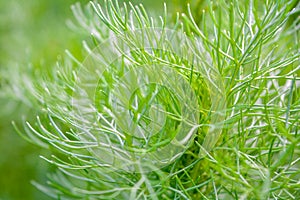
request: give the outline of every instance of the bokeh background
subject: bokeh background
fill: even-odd
[[[80,49],[81,41],[85,36],[71,31],[66,25],[66,20],[73,17],[69,6],[76,0],[53,0],[49,1],[31,0],[0,0],[0,69],[1,73],[0,78],[4,76],[5,70],[19,66],[25,70],[31,65],[38,67],[52,67],[58,56],[64,53],[64,49],[69,49],[80,58],[81,51]],[[50,199],[46,195],[35,189],[29,181],[34,180],[45,183],[47,174],[52,169],[47,163],[39,158],[39,155],[44,155],[49,153],[23,140],[16,132],[11,124],[12,119],[20,125],[23,117],[30,118],[31,109],[27,107],[15,99],[11,94],[4,92],[5,88],[0,86],[0,91],[1,95],[0,100],[0,200]],[[83,5],[89,1],[82,1]]]
[[[29,143],[21,138],[14,129],[11,122],[14,121],[21,126],[25,118],[35,118],[33,109],[25,105],[16,99],[11,91],[6,91],[8,90],[3,81],[7,69],[13,69],[17,66],[25,71],[33,67],[37,67],[50,68],[55,65],[57,58],[63,56],[66,48],[78,59],[81,60],[85,57],[81,47],[82,41],[89,38],[89,32],[77,32],[71,29],[67,25],[67,20],[74,20],[70,7],[77,0],[0,0],[0,200],[19,200],[40,199],[45,200],[50,198],[36,189],[30,182],[33,180],[38,182],[45,183],[47,179],[47,173],[51,172],[51,166],[40,158],[39,155],[47,155],[51,153]],[[132,3],[143,3],[149,12],[162,12],[162,5],[164,1],[159,0],[145,1],[139,1],[137,0]],[[186,0],[170,0],[169,9],[172,14],[185,8]],[[79,2],[85,6],[89,0],[84,1]],[[15,77],[8,77],[13,80]]]

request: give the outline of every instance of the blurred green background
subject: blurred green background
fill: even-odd
[[[70,5],[77,1],[73,0],[53,0],[49,1],[45,0],[12,0],[8,1],[4,0],[0,0],[0,70],[4,70],[18,65],[22,68],[26,69],[30,63],[35,66],[51,67],[55,62],[58,55],[63,55],[65,49],[68,49],[80,58],[81,51],[80,47],[82,39],[86,36],[75,33],[68,29],[66,25],[66,20],[72,18],[72,14],[70,9]],[[20,123],[23,116],[30,117],[28,114],[31,110],[8,96],[2,94],[0,100],[0,200],[50,199],[45,195],[34,188],[30,182],[32,180],[45,183],[46,181],[47,172],[51,170],[51,166],[39,158],[40,154],[44,155],[49,153],[27,142],[17,135],[12,126],[10,121],[15,120]],[[0,94],[5,89],[0,86]],[[85,4],[89,1],[81,1]]]
[[[79,60],[83,60],[84,54],[81,49],[82,40],[90,38],[88,32],[77,33],[68,28],[66,21],[70,19],[74,20],[70,7],[77,0],[53,0],[49,1],[45,0],[0,0],[0,200],[4,200],[49,199],[46,195],[36,189],[30,182],[32,180],[46,184],[47,174],[51,170],[51,166],[38,157],[41,155],[46,155],[51,153],[40,148],[25,141],[19,136],[11,125],[11,121],[15,120],[20,126],[24,118],[34,117],[33,111],[13,98],[14,95],[10,95],[5,92],[5,87],[1,78],[4,74],[6,69],[12,68],[17,65],[25,71],[31,66],[38,67],[44,67],[49,68],[55,64],[58,56],[63,55],[65,49],[70,50]],[[136,0],[132,3],[143,3],[148,10],[158,12],[162,11],[164,1],[159,0],[153,1],[140,1]],[[179,5],[186,4],[186,0],[182,1],[174,0],[170,7],[173,13],[182,9]],[[87,4],[88,0],[79,2],[83,5]]]

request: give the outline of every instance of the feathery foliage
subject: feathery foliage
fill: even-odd
[[[232,1],[200,2],[204,11],[197,15],[197,21],[193,17],[193,10],[188,5],[185,14],[177,14],[175,21],[168,15],[167,6],[162,17],[150,16],[142,5],[135,6],[130,3],[119,5],[117,1],[107,0],[103,6],[93,2],[84,9],[78,4],[72,7],[77,23],[72,24],[92,34],[91,40],[83,43],[88,57],[81,63],[68,52],[65,59],[58,62],[54,70],[35,72],[31,76],[19,78],[21,83],[11,86],[21,98],[41,111],[35,122],[24,122],[25,135],[16,125],[17,131],[27,140],[54,152],[51,158],[43,158],[57,167],[57,173],[50,175],[47,187],[34,182],[35,186],[54,198],[65,199],[256,199],[300,199],[299,142],[300,93],[299,36],[299,4],[295,1]]]

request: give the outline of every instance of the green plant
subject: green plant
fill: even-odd
[[[121,8],[117,1],[105,1],[103,7],[93,2],[83,11],[77,3],[73,8],[78,24],[93,35],[83,46],[89,56],[81,63],[70,54],[53,69],[39,71],[19,79],[24,89],[12,84],[22,99],[40,109],[36,122],[24,124],[26,136],[16,127],[24,139],[54,151],[51,158],[42,157],[57,167],[57,173],[49,175],[48,187],[34,182],[34,185],[54,198],[65,199],[248,199],[296,199],[300,198],[299,143],[299,83],[299,16],[299,4],[295,1],[266,1],[260,4],[256,1],[234,1],[226,2],[221,0],[214,2],[207,1],[202,13],[196,22],[189,6],[186,14],[178,14],[175,22],[169,19],[166,7],[162,17],[151,18],[142,5],[124,4]]]

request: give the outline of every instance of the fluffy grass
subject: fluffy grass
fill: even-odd
[[[105,1],[103,6],[93,3],[83,9],[77,4],[72,7],[79,26],[92,34],[91,40],[83,43],[83,47],[89,56],[84,62],[80,62],[70,54],[52,70],[35,72],[27,77],[19,78],[20,84],[11,84],[20,98],[40,110],[40,114],[35,122],[24,122],[24,132],[16,128],[20,135],[29,141],[51,150],[54,155],[50,158],[43,158],[57,167],[57,173],[49,175],[48,185],[44,186],[34,182],[35,186],[54,198],[63,199],[239,199],[300,199],[299,140],[300,95],[299,34],[299,4],[295,1],[229,1],[214,1],[200,2],[203,12],[193,19],[193,10],[188,5],[185,14],[177,14],[175,20],[170,17],[166,8],[162,17],[149,16],[144,7],[130,4],[118,5],[117,1]],[[151,77],[158,72],[154,70],[141,75],[137,69],[141,66],[155,66],[167,65],[191,88],[196,97],[195,106],[189,102],[183,105],[180,96],[172,97],[170,90],[180,91],[180,86],[174,86],[170,89],[161,89],[150,84],[148,89],[141,87],[132,97],[130,106],[118,105],[127,100],[117,96],[131,84],[120,84],[127,72],[134,72],[135,79],[131,79],[133,85]],[[188,143],[188,147],[180,157],[173,154],[167,164],[159,168],[155,165],[159,160],[153,160],[153,165],[146,162],[151,170],[145,171],[143,163],[128,159],[146,155],[137,150],[144,149],[157,151],[169,142],[168,137],[174,138],[178,127],[187,124],[198,129]],[[124,114],[130,112],[138,125],[150,127],[155,130],[158,125],[163,131],[149,139],[133,135]],[[168,35],[170,29],[187,36],[177,51],[170,43],[174,42]],[[195,122],[190,120],[191,115],[183,115],[182,106],[197,112],[199,116]],[[153,40],[163,38],[164,42],[145,48],[147,43],[143,39]],[[91,61],[96,62],[96,66],[109,65],[104,71],[94,67],[88,67]],[[165,107],[151,107],[151,100]],[[120,169],[123,163],[129,168]],[[125,52],[125,47],[130,47],[131,51]],[[94,85],[88,85],[90,80]],[[25,86],[25,90],[18,85]],[[111,60],[116,55],[120,56]]]

